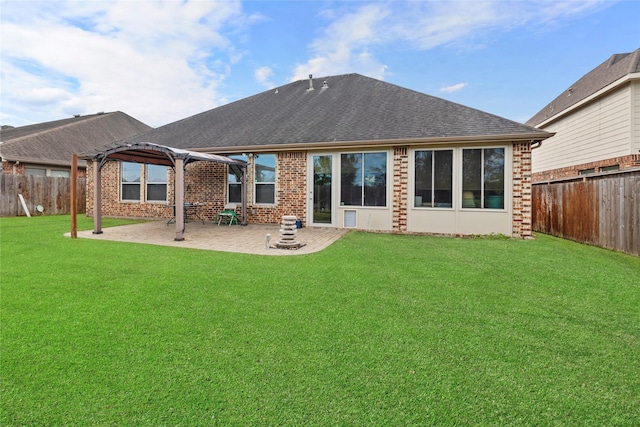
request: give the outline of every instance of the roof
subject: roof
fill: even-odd
[[[110,112],[83,116],[14,128],[5,128],[0,131],[0,155],[3,160],[56,165],[71,165],[71,155],[88,151],[94,148],[115,142],[128,137],[150,130],[149,126],[121,112]]]
[[[582,101],[604,88],[624,77],[628,75],[640,72],[640,48],[633,52],[625,53],[615,54],[578,80],[531,118],[526,124],[533,126],[538,126],[546,120],[555,116],[559,116],[562,112]]]
[[[232,152],[248,148],[260,149],[311,146],[315,144],[334,145],[358,145],[366,142],[421,141],[446,138],[473,138],[511,136],[524,139],[538,138],[545,139],[552,134],[494,115],[358,74],[347,74],[293,82],[166,125],[129,139],[126,142],[146,141],[168,146],[207,151]]]

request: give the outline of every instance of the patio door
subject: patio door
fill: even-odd
[[[311,170],[309,176],[311,181],[309,188],[311,189],[309,199],[311,224],[316,225],[333,225],[333,217],[333,156],[329,154],[325,155],[312,155]]]

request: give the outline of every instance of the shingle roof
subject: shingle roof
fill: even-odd
[[[189,149],[219,149],[238,147],[344,142],[357,142],[437,138],[512,135],[536,135],[543,139],[552,135],[534,128],[484,112],[358,74],[349,74],[312,79],[314,90],[309,90],[310,80],[300,80],[199,114],[155,129],[127,140],[133,142],[146,141],[168,146]]]
[[[559,114],[614,82],[627,75],[640,72],[640,48],[633,52],[617,54],[612,55],[608,60],[604,62],[582,77],[541,110],[525,123],[531,126],[536,126],[548,119]]]
[[[121,112],[110,112],[83,116],[14,128],[2,129],[0,133],[0,155],[4,160],[64,165],[70,165],[72,154],[77,154],[136,135],[151,129],[149,126]]]

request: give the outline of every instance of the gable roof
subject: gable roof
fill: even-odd
[[[628,75],[640,72],[640,48],[633,52],[616,54],[613,55],[607,60],[582,77],[527,121],[528,125],[535,126],[539,125],[548,119],[559,115],[566,110],[611,84]]]
[[[370,143],[441,140],[448,138],[466,138],[473,139],[506,137],[529,139],[545,139],[552,134],[494,115],[358,74],[348,74],[293,82],[169,124],[128,139],[128,142],[151,142],[167,146],[196,150],[232,152],[244,149],[279,149],[318,146],[354,146]]]
[[[121,112],[101,113],[13,128],[5,128],[0,131],[0,155],[3,160],[67,166],[71,164],[71,158],[73,153],[81,153],[150,130],[149,126]]]

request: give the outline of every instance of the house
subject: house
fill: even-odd
[[[0,132],[0,157],[2,161],[2,172],[6,174],[16,174],[69,177],[70,173],[72,155],[114,142],[150,130],[149,126],[121,112],[107,112],[80,116],[54,121],[18,127],[3,126]],[[79,176],[84,176],[86,169],[86,161],[79,161]]]
[[[556,134],[533,151],[532,158],[533,182],[557,180],[592,174],[626,169],[640,166],[640,48],[630,53],[615,54],[571,85],[567,89],[531,118],[526,124]]]
[[[116,146],[83,154],[90,161],[88,168],[87,214],[94,215],[96,205],[102,214],[113,216],[171,218],[174,204],[180,206],[184,190],[184,202],[205,204],[200,214],[212,220],[228,201],[245,205],[243,223],[279,223],[283,215],[295,215],[306,226],[340,227],[398,233],[430,233],[447,235],[500,234],[522,238],[531,237],[531,146],[551,137],[551,133],[438,98],[357,74],[348,74],[296,81],[126,139]],[[186,159],[198,160],[197,153],[224,156],[222,161],[182,161]],[[160,164],[157,160],[157,153],[166,154],[173,160]],[[93,199],[97,192],[100,204]]]

